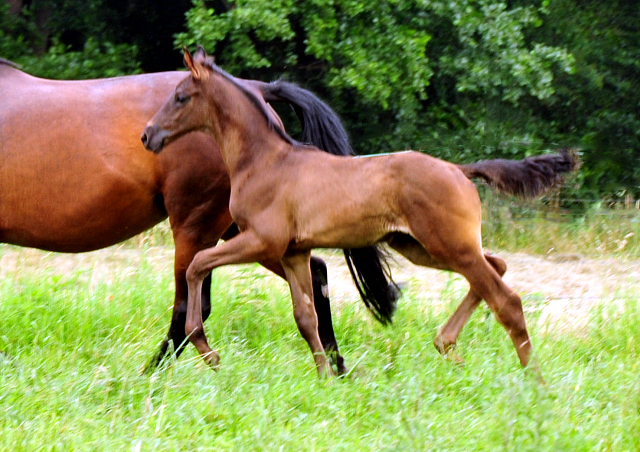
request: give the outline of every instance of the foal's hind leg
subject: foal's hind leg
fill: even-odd
[[[460,364],[465,363],[455,350],[457,339],[462,329],[470,317],[483,299],[474,292],[471,288],[455,312],[434,338],[434,344],[437,350],[445,357]],[[485,254],[485,258],[498,273],[501,278],[506,271],[507,266],[504,260],[496,256]]]
[[[333,375],[333,372],[325,354],[318,332],[318,324],[316,314],[312,300],[313,294],[312,281],[309,262],[310,256],[309,252],[306,252],[288,256],[282,259],[282,264],[290,287],[294,311],[294,318],[301,334],[308,344],[313,354],[318,373],[321,377]]]
[[[501,259],[483,255],[472,251],[475,247],[472,241],[467,247],[460,245],[461,241],[440,241],[441,259],[435,259],[419,241],[407,235],[393,236],[389,241],[389,245],[415,264],[439,269],[455,271],[463,275],[470,282],[471,290],[454,316],[450,331],[454,333],[458,333],[471,314],[478,303],[478,297],[485,300],[499,321],[506,330],[513,342],[522,365],[527,366],[532,349],[524,318],[521,301],[518,295],[506,286],[498,272],[507,265],[501,266]],[[454,254],[448,254],[442,250],[451,250],[456,244],[458,251]]]
[[[508,333],[515,347],[522,366],[527,367],[532,351],[532,344],[527,330],[520,297],[505,284],[496,270],[484,259],[477,259],[473,264],[457,269],[469,282],[471,286],[471,290],[484,299],[498,320]]]

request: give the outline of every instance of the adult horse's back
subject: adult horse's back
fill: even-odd
[[[173,318],[168,336],[151,366],[157,365],[167,352],[170,340],[181,351],[185,336],[184,328],[187,293],[185,272],[194,255],[200,250],[215,245],[232,223],[228,210],[229,179],[217,145],[209,136],[198,132],[189,134],[172,143],[162,155],[156,156],[146,151],[140,142],[139,135],[146,122],[166,99],[177,83],[185,77],[185,72],[172,72],[83,81],[59,81],[40,79],[24,73],[6,60],[0,60],[0,217],[0,242],[60,252],[81,252],[94,250],[115,244],[142,232],[169,216],[175,243],[175,273],[176,289]],[[320,286],[326,284],[326,266],[318,259],[313,262],[317,288],[315,297],[319,320],[325,328],[324,340],[335,348],[338,367],[344,370],[333,332],[328,302]],[[209,311],[209,284],[203,288],[205,318]],[[247,84],[248,89],[260,88],[269,91],[269,84]],[[267,263],[268,268],[283,276],[280,266]]]
[[[45,80],[32,77],[5,64],[0,64],[0,97],[2,101],[0,116],[0,237],[2,242],[54,251],[80,252],[98,249],[120,242],[149,228],[165,218],[167,214],[161,194],[163,159],[149,158],[137,143],[136,128],[165,94],[165,87],[181,78],[174,73],[158,74],[82,82]],[[90,138],[89,128],[98,129],[102,142]],[[201,136],[199,140],[205,143],[213,141]],[[148,99],[143,93],[152,93]]]

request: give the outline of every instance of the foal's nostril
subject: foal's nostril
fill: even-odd
[[[148,143],[148,137],[146,132],[143,132],[141,136],[141,140],[144,146],[146,147]]]

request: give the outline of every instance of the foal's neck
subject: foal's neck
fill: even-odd
[[[216,85],[208,92],[208,99],[214,113],[213,127],[215,138],[219,146],[228,171],[232,179],[240,172],[260,163],[262,165],[285,152],[292,150],[292,144],[283,138],[284,131],[278,132],[277,125],[273,125],[266,112],[261,110],[255,103],[265,102],[258,98],[253,99],[232,81],[219,74],[214,74],[210,82]]]

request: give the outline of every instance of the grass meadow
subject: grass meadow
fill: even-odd
[[[318,380],[311,355],[295,327],[286,285],[249,265],[213,274],[214,307],[206,326],[210,341],[221,354],[221,369],[217,374],[202,364],[190,346],[180,359],[153,375],[141,375],[140,370],[151,357],[166,331],[173,297],[171,248],[143,245],[113,248],[67,264],[54,255],[5,246],[1,249],[0,318],[0,451],[535,451],[640,451],[640,308],[636,289],[627,287],[609,290],[594,304],[581,326],[556,328],[541,321],[543,302],[535,297],[525,298],[527,320],[546,383],[542,385],[520,367],[507,335],[483,306],[472,318],[459,339],[459,352],[468,362],[461,368],[441,358],[432,345],[433,336],[466,292],[466,285],[455,279],[437,294],[439,305],[410,289],[401,301],[393,326],[378,325],[357,301],[335,301],[334,322],[342,352],[351,371],[345,379]]]

